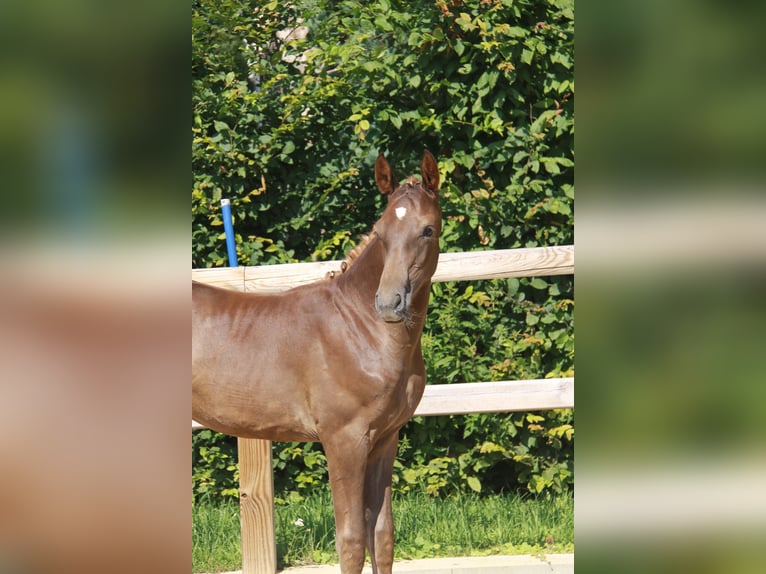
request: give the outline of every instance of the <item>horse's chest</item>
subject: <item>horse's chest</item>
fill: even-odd
[[[410,419],[421,398],[425,382],[425,371],[419,346],[388,340],[384,337],[372,337],[359,344],[349,347],[334,346],[331,350],[324,348],[324,359],[334,367],[326,370],[328,377],[322,384],[323,389],[321,403],[323,411],[332,411],[339,419],[354,420],[371,428],[384,429],[398,428]]]

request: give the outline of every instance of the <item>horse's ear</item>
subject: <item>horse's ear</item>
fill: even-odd
[[[377,158],[375,164],[375,179],[380,192],[387,195],[394,191],[396,184],[393,173],[382,152],[381,152]]]
[[[438,194],[440,183],[440,179],[438,167],[435,157],[427,150],[425,150],[421,165],[421,169],[423,185],[427,190]]]

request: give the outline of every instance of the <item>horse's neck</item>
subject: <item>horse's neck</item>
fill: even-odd
[[[373,237],[365,249],[361,251],[348,270],[339,277],[339,285],[340,289],[348,299],[349,303],[358,305],[360,312],[368,316],[369,320],[377,323],[382,321],[375,309],[375,298],[379,285],[385,261],[383,249],[378,237]],[[427,309],[430,290],[430,285],[426,285],[423,292],[414,294],[413,310],[416,315],[413,319],[414,323],[408,328],[404,322],[388,324],[390,328],[388,332],[394,335],[408,339],[408,344],[414,344],[420,337]]]
[[[379,240],[377,236],[370,239],[368,244],[355,258],[345,273],[341,274],[338,279],[338,284],[341,290],[349,300],[362,305],[366,309],[367,307],[374,312],[374,300],[378,287],[384,264],[384,254]]]

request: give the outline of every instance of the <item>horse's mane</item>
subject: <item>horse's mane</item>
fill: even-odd
[[[333,279],[345,272],[350,268],[358,257],[367,247],[376,235],[374,230],[367,235],[362,236],[359,243],[349,251],[344,260],[341,262],[340,269],[327,272],[325,276],[326,279]]]

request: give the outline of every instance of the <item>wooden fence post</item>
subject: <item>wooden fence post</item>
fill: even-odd
[[[241,541],[243,574],[276,574],[276,548],[274,522],[272,457],[271,441],[239,438],[238,449],[240,480],[240,497]]]

